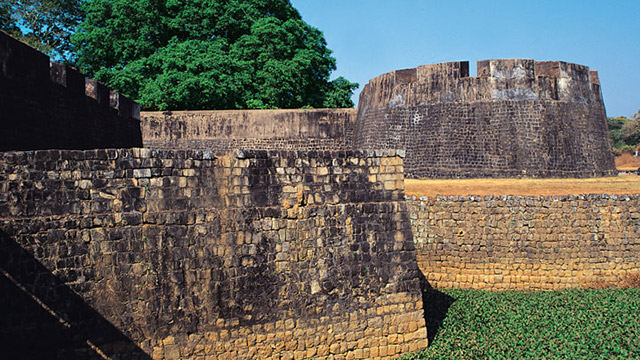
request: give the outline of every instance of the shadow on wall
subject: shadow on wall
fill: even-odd
[[[421,288],[425,321],[427,329],[427,334],[429,345],[432,344],[447,314],[449,309],[456,299],[446,294],[439,291],[432,287],[422,273],[421,271],[419,274]]]
[[[449,309],[456,299],[435,289],[428,281],[421,270],[417,269],[414,274],[416,282],[418,282],[422,297],[423,311],[424,318],[427,331],[428,346],[431,346],[447,314]],[[408,226],[407,232],[411,240],[409,244],[413,255],[411,262],[417,265],[416,252],[413,230],[411,226],[411,221],[408,208],[401,214],[403,226]]]
[[[0,347],[3,357],[10,359],[105,359],[118,354],[128,359],[148,360],[152,359],[130,339],[90,306],[57,276],[53,274],[5,232],[0,231],[0,315]]]

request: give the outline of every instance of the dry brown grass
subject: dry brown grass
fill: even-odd
[[[615,158],[615,164],[617,169],[625,171],[634,171],[640,168],[640,157],[633,156],[633,154],[627,153],[623,153]]]
[[[640,272],[636,272],[638,273],[632,273],[627,275],[623,280],[622,287],[633,288],[640,288]]]
[[[429,179],[425,180],[405,179],[405,193],[409,195],[424,196],[447,195],[510,195],[539,196],[600,193],[619,194],[631,194],[640,193],[640,176],[634,175],[623,175],[615,177],[580,179],[444,179]]]
[[[632,273],[628,273],[619,277],[616,281],[605,281],[601,279],[594,278],[583,285],[586,288],[598,289],[617,288],[640,288],[640,272],[634,272]]]

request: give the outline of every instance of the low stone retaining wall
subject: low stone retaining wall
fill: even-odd
[[[431,285],[439,288],[454,287],[498,290],[513,289],[559,289],[571,287],[598,286],[606,283],[618,284],[628,276],[640,272],[640,206],[639,195],[617,195],[596,194],[592,195],[546,196],[461,196],[407,197],[417,252],[418,265]]]

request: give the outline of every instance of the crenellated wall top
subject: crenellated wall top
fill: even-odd
[[[405,105],[414,106],[425,104],[457,102],[520,100],[526,101],[547,100],[572,102],[586,104],[602,104],[600,85],[597,71],[592,71],[586,66],[560,61],[537,61],[530,59],[495,59],[477,61],[477,77],[469,76],[469,61],[462,61],[424,65],[417,68],[393,71],[374,78],[366,85],[360,96],[359,109],[387,107],[391,108]]]

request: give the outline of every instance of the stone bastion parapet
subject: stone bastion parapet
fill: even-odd
[[[407,177],[463,178],[468,177],[583,177],[612,175],[615,171],[609,143],[606,116],[597,73],[585,66],[558,61],[537,61],[524,59],[478,61],[478,76],[470,77],[468,62],[454,62],[420,66],[416,68],[394,71],[374,78],[365,86],[360,96],[357,120],[353,132],[353,147],[358,148],[386,148],[407,149],[405,168]]]
[[[47,149],[92,149],[97,148],[142,146],[142,139],[140,128],[140,107],[134,101],[96,81],[88,78],[70,66],[50,61],[48,56],[0,31],[0,115],[0,132],[2,136],[0,143],[0,151]]]
[[[359,106],[360,112],[370,108],[387,107],[391,108],[409,104],[421,105],[426,104],[496,100],[554,100],[572,102],[583,104],[603,104],[598,75],[597,71],[592,71],[586,66],[560,61],[537,61],[529,59],[496,59],[477,61],[477,76],[469,76],[469,62],[463,61],[424,65],[417,68],[393,71],[371,79],[361,94]]]

